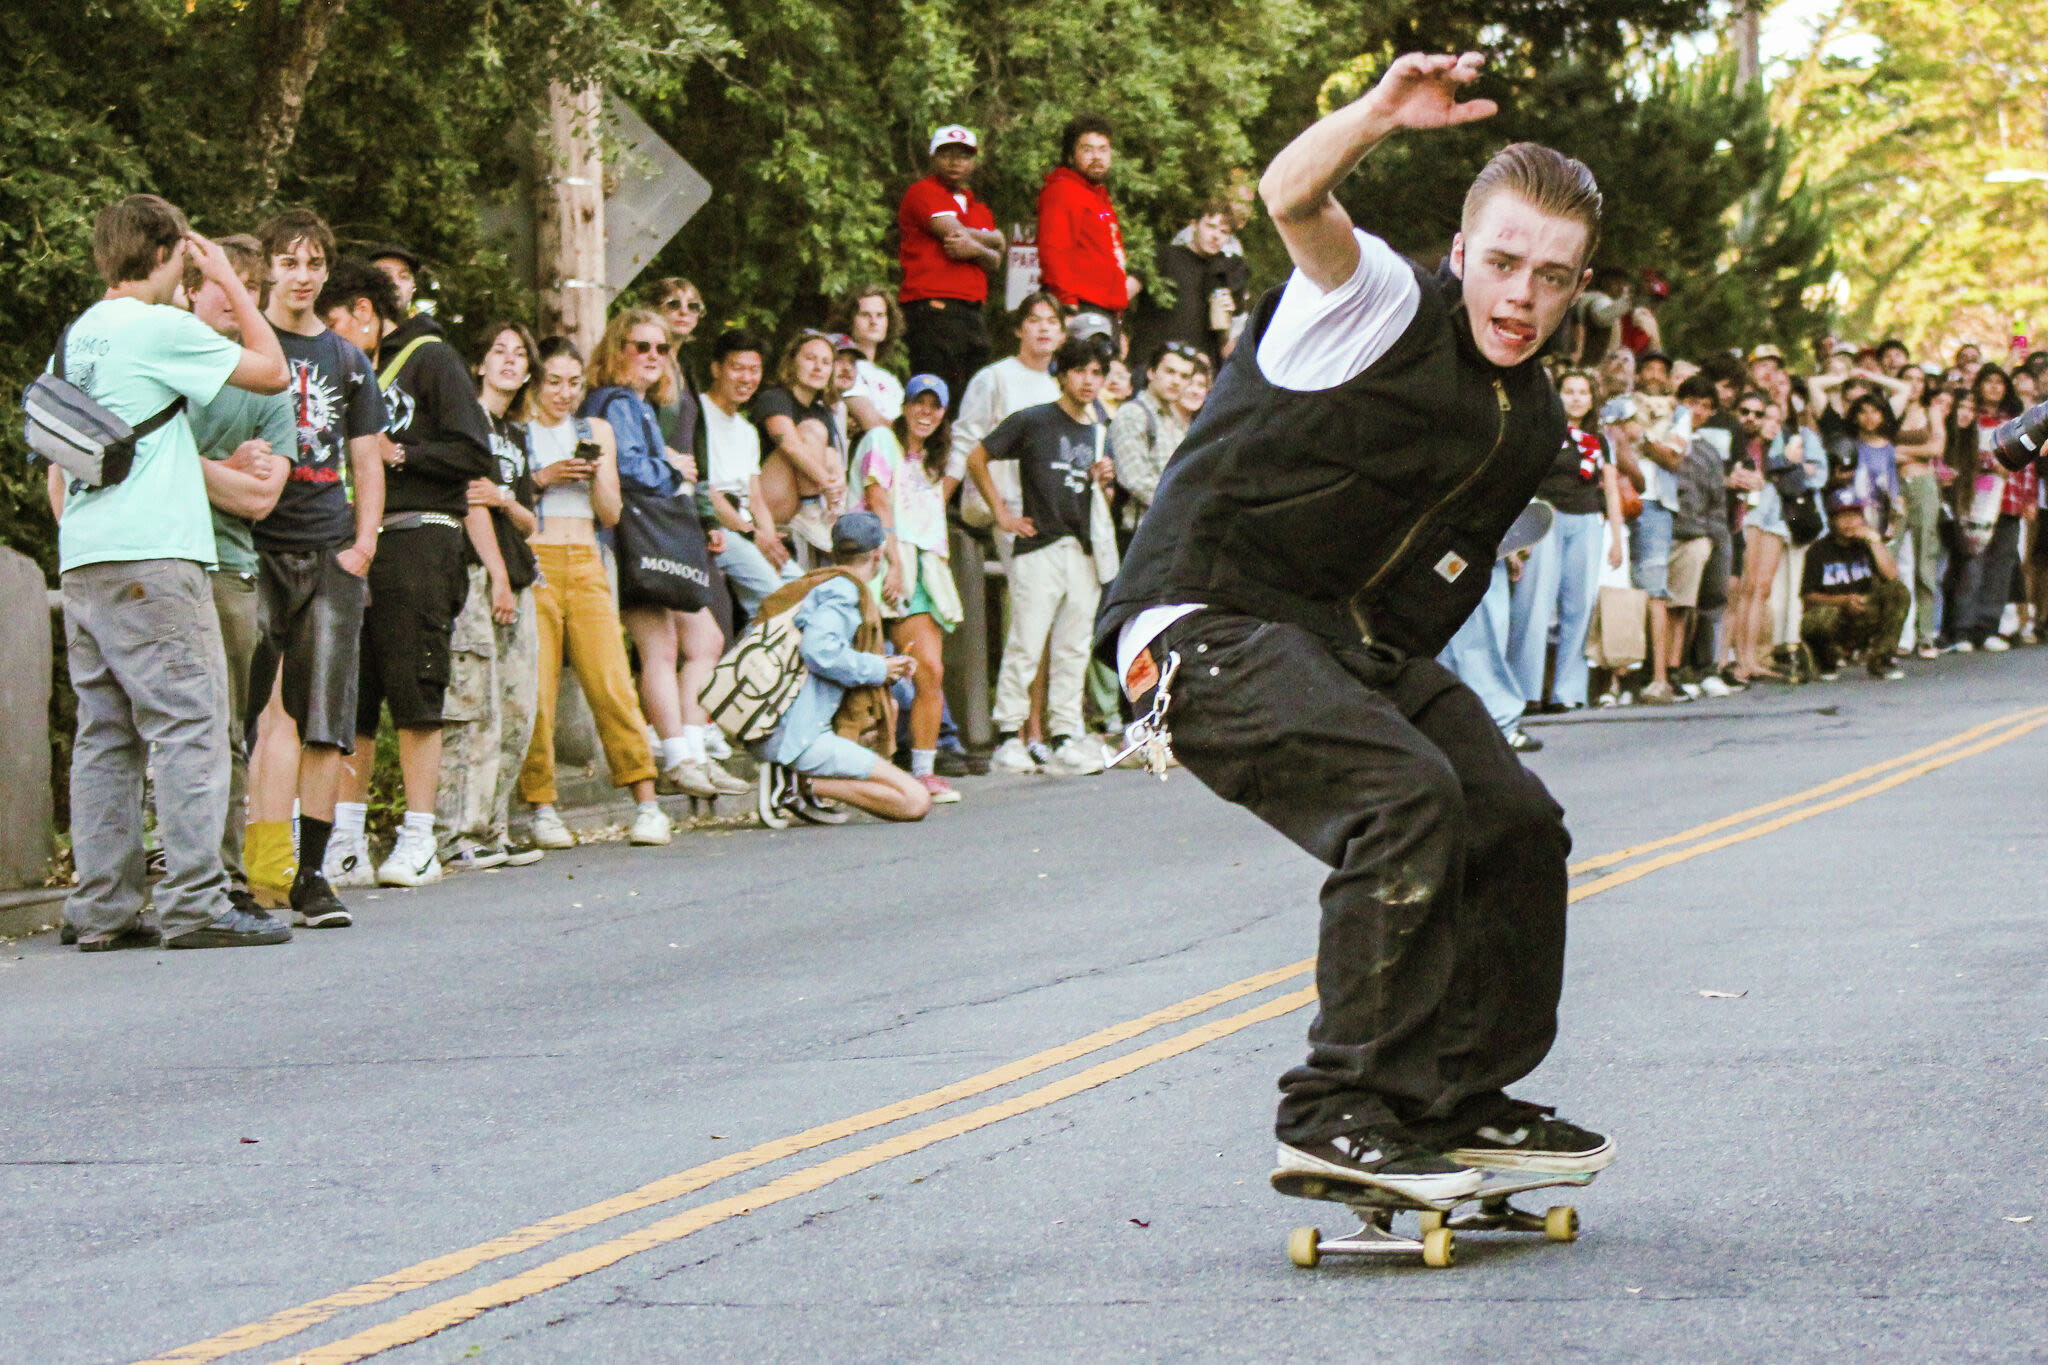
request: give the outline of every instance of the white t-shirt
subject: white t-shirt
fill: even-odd
[[[1409,263],[1382,240],[1354,227],[1361,258],[1351,279],[1326,293],[1298,270],[1292,272],[1257,349],[1257,363],[1268,382],[1278,387],[1306,392],[1335,388],[1357,376],[1386,354],[1412,321],[1420,302],[1420,289]]]
[[[1421,300],[1420,287],[1409,264],[1384,241],[1358,228],[1353,229],[1361,257],[1352,278],[1326,293],[1298,269],[1291,274],[1255,354],[1261,372],[1271,385],[1300,392],[1324,391],[1351,381],[1387,353],[1413,320]],[[1145,609],[1128,620],[1119,632],[1117,651],[1118,680],[1127,678],[1136,656],[1173,622],[1199,609],[1197,604],[1168,604]]]
[[[944,476],[966,481],[968,456],[981,440],[1005,419],[1022,409],[1058,401],[1060,394],[1058,382],[1047,370],[1033,370],[1013,356],[981,369],[970,379],[953,425],[952,443]]]
[[[904,400],[902,383],[892,374],[865,358],[856,361],[856,375],[854,384],[847,392],[847,396],[860,396],[869,399],[886,422],[893,423],[901,414]]]
[[[716,403],[707,397],[703,401],[702,414],[706,430],[705,477],[711,487],[730,499],[737,499],[742,511],[749,495],[751,478],[760,472],[762,458],[759,430],[743,411],[728,417]]]
[[[60,572],[98,563],[166,559],[191,560],[212,569],[217,564],[212,516],[197,450],[186,414],[182,412],[139,442],[129,475],[118,484],[92,489],[74,481],[67,491],[59,527]],[[239,363],[242,348],[181,309],[122,296],[95,304],[69,329],[66,347],[66,379],[132,425],[140,425],[182,395],[193,408],[213,402]]]

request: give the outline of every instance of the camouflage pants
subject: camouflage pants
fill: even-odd
[[[444,704],[443,749],[435,810],[445,852],[463,838],[487,847],[507,839],[510,799],[533,731],[538,680],[538,638],[532,588],[517,592],[517,616],[510,626],[492,621],[488,576],[482,566],[469,567],[469,593],[451,636],[451,677]]]

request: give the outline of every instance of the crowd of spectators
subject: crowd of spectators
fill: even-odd
[[[212,244],[160,198],[135,195],[100,215],[95,252],[109,291],[60,341],[68,377],[129,421],[179,408],[139,442],[132,475],[101,488],[52,472],[71,675],[80,700],[72,795],[77,880],[64,931],[83,948],[275,944],[299,927],[347,927],[346,889],[531,862],[577,841],[559,808],[555,756],[562,671],[575,672],[613,785],[632,796],[631,844],[671,841],[663,791],[709,802],[751,795],[764,823],[840,819],[847,804],[903,821],[961,797],[952,780],[991,770],[1085,777],[1115,758],[1126,715],[1089,642],[1099,594],[1250,317],[1242,198],[1211,199],[1159,250],[1150,293],[1131,267],[1112,195],[1114,129],[1087,115],[1071,121],[1037,204],[1038,281],[990,336],[989,286],[1010,245],[970,186],[980,147],[967,127],[941,127],[899,209],[901,281],[861,286],[778,343],[743,327],[706,327],[703,293],[675,278],[614,309],[591,354],[511,318],[485,326],[462,355],[417,298],[427,263],[396,243],[344,253],[325,222],[302,208]],[[2003,648],[2036,638],[2038,485],[1980,458],[1989,430],[2038,392],[2048,355],[2003,370],[1965,346],[1945,369],[1914,364],[1906,346],[1823,344],[1803,377],[1771,346],[1675,361],[1658,347],[1655,279],[1607,271],[1547,359],[1572,426],[1539,496],[1553,514],[1546,537],[1495,566],[1488,599],[1445,653],[1518,748],[1538,748],[1524,715],[1591,705],[1670,705],[1773,681],[1831,679],[1851,660],[1883,679],[1903,677],[1896,654]],[[993,697],[994,753],[967,753],[945,702],[944,642],[969,614],[953,556],[965,536],[984,546],[1002,646]],[[760,729],[731,726],[719,675],[743,655],[803,661],[802,683]],[[389,717],[401,800],[392,845],[377,858],[366,819],[381,726]],[[144,754],[158,784],[156,849],[145,846]],[[148,871],[160,871],[154,924],[142,920]]]
[[[1551,535],[1500,565],[1488,601],[1444,657],[1482,696],[1516,748],[1541,747],[1521,719],[1590,705],[1669,705],[1728,695],[1756,685],[1834,680],[1853,662],[1881,681],[1907,680],[1902,660],[2039,643],[2048,596],[2048,548],[2034,532],[2044,493],[2032,469],[2012,475],[1986,456],[1996,427],[2037,400],[2048,359],[2016,340],[2008,367],[1986,362],[1978,345],[1962,344],[1945,364],[1917,362],[1900,339],[1860,345],[1825,335],[1800,373],[1775,344],[1678,360],[1661,349],[1655,311],[1662,281],[1603,270],[1545,364],[1551,368],[1571,425],[1568,440],[1538,496],[1555,510]]]

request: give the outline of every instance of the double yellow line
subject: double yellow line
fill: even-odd
[[[137,1364],[196,1365],[274,1342],[327,1322],[338,1314],[443,1282],[491,1262],[659,1205],[760,1167],[993,1091],[1310,974],[1313,958],[1254,975],[932,1091],[763,1144],[289,1309]],[[690,1209],[283,1360],[276,1365],[345,1365],[418,1340],[735,1217],[816,1190],[860,1171],[1049,1105],[1314,1003],[1314,987],[1309,984],[1023,1092],[825,1159],[740,1193]],[[2048,706],[2027,709],[1783,798],[1659,839],[1580,862],[1569,869],[1574,877],[1621,867],[1571,889],[1570,900],[1579,901],[1660,870],[1860,801],[2048,725]]]

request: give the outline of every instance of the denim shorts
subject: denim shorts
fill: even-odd
[[[812,777],[863,780],[872,777],[879,758],[874,751],[828,730],[809,743],[790,766],[799,772]]]
[[[1631,578],[1635,587],[1645,591],[1653,598],[1666,598],[1668,594],[1668,573],[1672,542],[1673,515],[1670,509],[1658,503],[1645,501],[1638,516],[1630,525]]]

